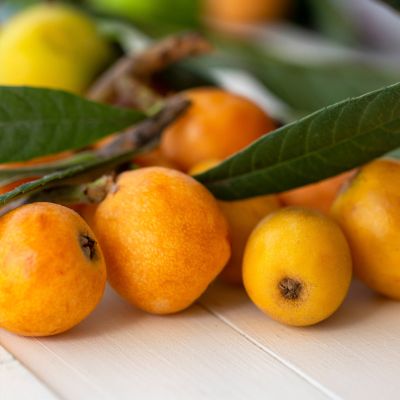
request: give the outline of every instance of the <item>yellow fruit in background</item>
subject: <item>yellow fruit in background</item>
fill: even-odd
[[[262,310],[272,318],[289,325],[304,326],[315,324],[329,317],[342,303],[348,291],[351,280],[352,268],[350,249],[342,232],[335,222],[317,211],[294,207],[289,207],[273,213],[260,222],[250,237],[245,250],[243,269],[244,286],[251,300]]]
[[[97,233],[107,261],[109,280],[114,289],[123,297],[136,306],[151,313],[164,314],[177,312],[190,306],[206,289],[223,268],[230,256],[230,249],[227,223],[214,198],[202,185],[189,176],[178,171],[161,167],[149,167],[123,173],[119,176],[114,190],[97,208],[94,214],[94,226]]]
[[[217,201],[228,222],[230,231],[231,247],[231,256],[228,263],[220,275],[223,280],[232,284],[242,284],[242,266],[244,250],[248,239],[252,231],[262,218],[281,207],[277,196],[273,195],[267,195],[265,196],[259,196],[247,199],[234,201]],[[190,171],[191,175],[199,174],[217,165],[220,162],[216,160],[207,160],[196,165]]]
[[[249,99],[218,88],[195,88],[182,93],[193,103],[188,111],[166,129],[161,140],[161,151],[182,170],[187,171],[200,162],[212,159],[223,159],[242,149],[263,135],[274,129],[275,123],[259,106]]]
[[[400,161],[385,159],[381,159],[364,166],[349,184],[346,189],[339,194],[332,208],[332,213],[342,227],[349,241],[354,261],[355,272],[360,279],[375,291],[392,298],[400,300],[400,262],[399,253],[400,211]]]
[[[75,326],[91,313],[101,299],[106,281],[106,268],[101,250],[93,233],[86,223],[74,211],[59,205],[48,203],[35,203],[18,208],[0,218],[0,326],[17,334],[29,336],[47,336],[63,332]]]
[[[79,11],[61,4],[40,4],[27,9],[9,20],[2,28],[0,39],[0,85],[6,85],[31,86],[62,89],[72,92],[81,93],[86,89],[93,79],[110,60],[112,54],[110,46],[99,34],[94,23],[86,15]]]

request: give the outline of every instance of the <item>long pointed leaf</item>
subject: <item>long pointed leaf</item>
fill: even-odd
[[[67,150],[78,149],[84,147],[105,136],[125,128],[146,118],[144,114],[140,111],[118,108],[89,101],[83,98],[63,91],[25,87],[0,87],[0,162],[22,161]]]
[[[217,197],[228,200],[232,200],[265,194],[280,192],[330,177],[363,164],[400,146],[400,84],[396,84],[371,93],[335,104],[314,113],[298,121],[283,127],[264,137],[218,166],[196,177],[201,182],[207,186]]]

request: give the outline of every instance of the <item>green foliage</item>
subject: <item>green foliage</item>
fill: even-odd
[[[200,9],[200,0],[144,0],[88,0],[89,5],[95,10],[109,15],[113,15],[129,19],[132,21],[147,25],[154,26],[159,25],[160,28],[169,27],[178,29],[198,27],[199,23]]]
[[[105,136],[128,127],[146,118],[143,113],[138,111],[118,108],[89,101],[75,95],[61,91],[55,90],[21,87],[0,87],[0,162],[22,161],[68,150],[79,149],[88,145]]]
[[[135,150],[131,150],[107,157],[102,157],[83,163],[79,163],[68,168],[59,170],[46,175],[41,178],[34,181],[23,184],[12,190],[0,196],[0,207],[5,205],[22,197],[25,197],[55,186],[60,186],[64,184],[77,183],[84,181],[89,181],[95,179],[104,174],[111,171],[119,165],[120,165],[131,160],[134,155],[139,151]]]
[[[219,54],[210,56],[199,61],[197,65],[200,69],[212,64],[224,67],[239,67],[252,74],[279,98],[291,107],[296,115],[304,115],[347,98],[357,96],[395,83],[400,81],[400,72],[397,70],[380,67],[354,60],[347,60],[329,61],[322,63],[301,63],[275,55],[255,44],[245,42],[223,41],[221,45],[223,52]]]
[[[400,11],[400,0],[382,0],[383,2],[384,3],[385,3],[394,8],[395,10]]]
[[[227,200],[234,200],[253,196],[280,192],[330,177],[363,164],[400,146],[400,83],[359,97],[346,100],[323,109],[293,123],[285,126],[269,134],[216,167],[196,177],[202,183],[219,198]]]
[[[352,17],[348,12],[343,1],[331,0],[319,1],[321,0],[308,0],[313,18],[315,27],[323,34],[330,38],[347,45],[358,45],[360,41],[359,33],[352,21]]]

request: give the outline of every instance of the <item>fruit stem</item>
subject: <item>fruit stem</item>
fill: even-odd
[[[93,260],[96,256],[96,241],[86,234],[80,234],[79,239],[81,248],[85,255],[89,260]]]
[[[97,204],[104,200],[107,195],[112,189],[115,181],[111,175],[106,175],[92,182],[78,185],[68,185],[60,187],[55,187],[44,190],[30,197],[28,202],[47,201],[65,205],[78,204]]]
[[[140,148],[155,140],[158,140],[165,128],[169,125],[185,112],[191,104],[189,100],[179,95],[170,98],[166,101],[163,109],[151,117],[121,134],[115,137],[115,139],[98,151],[98,154],[102,156],[108,156],[120,151],[132,148]]]
[[[0,170],[0,187],[17,181],[21,179],[42,176],[58,171],[64,170],[78,165],[96,160],[98,156],[94,151],[85,151],[74,155],[65,159],[39,164],[6,169]]]
[[[94,151],[88,150],[74,155],[68,158],[51,162],[24,167],[11,168],[0,170],[0,187],[15,182],[21,179],[35,177],[39,177],[79,165],[93,162],[100,158],[114,156],[123,151],[141,149],[148,151],[158,140],[162,132],[167,126],[178,118],[190,106],[190,102],[181,96],[173,96],[166,101],[153,105],[154,111],[152,116],[143,122],[120,134],[106,146],[100,149]]]
[[[294,279],[285,277],[281,280],[278,285],[280,292],[285,299],[291,300],[295,300],[299,298],[302,290],[302,283]]]
[[[162,71],[170,65],[175,63],[190,56],[195,56],[204,54],[209,52],[212,48],[208,41],[199,34],[194,32],[189,32],[168,37],[150,46],[149,48],[138,54],[134,54],[124,57],[119,60],[97,80],[88,93],[88,97],[95,101],[104,102],[114,102],[123,99],[143,109],[147,109],[151,100],[158,101],[161,97],[152,89],[150,84],[152,76],[156,73]],[[126,82],[129,82],[129,93],[127,93],[126,87]]]

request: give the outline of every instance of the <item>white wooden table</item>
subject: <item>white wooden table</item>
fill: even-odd
[[[339,311],[330,319],[312,328],[290,328],[272,321],[253,306],[242,289],[229,287],[218,283],[212,286],[199,302],[183,313],[165,317],[154,316],[140,312],[121,300],[109,289],[100,307],[85,321],[70,332],[54,337],[37,339],[19,337],[0,329],[0,342],[4,349],[0,351],[0,399],[72,399],[240,399],[302,399],[337,398],[356,399],[397,398],[400,391],[400,304],[378,297],[358,283],[354,284],[349,298]]]

